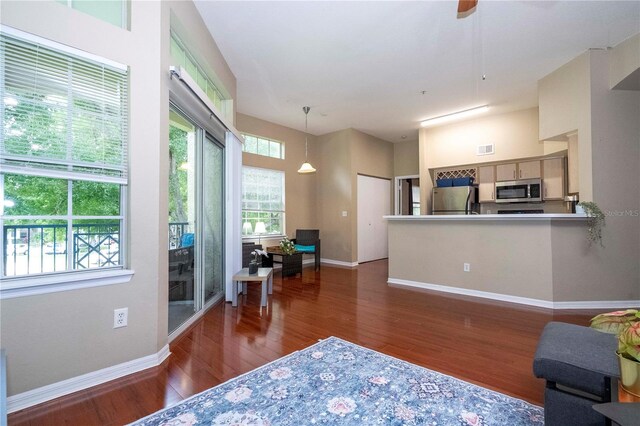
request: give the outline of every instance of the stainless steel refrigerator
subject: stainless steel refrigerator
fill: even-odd
[[[457,187],[439,187],[433,188],[432,195],[432,214],[437,215],[454,215],[477,214],[478,204],[476,203],[477,197],[477,186],[461,186]]]

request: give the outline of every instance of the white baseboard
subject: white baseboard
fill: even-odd
[[[618,309],[631,308],[640,306],[640,300],[614,301],[563,301],[557,302],[489,292],[440,285],[407,280],[393,278],[389,277],[387,281],[388,284],[431,290],[435,291],[502,301],[551,309]]]
[[[335,260],[331,259],[321,258],[321,263],[324,263],[332,265],[342,266],[351,268],[353,267],[358,266],[358,262],[347,262]]]
[[[85,374],[11,396],[7,398],[7,411],[10,413],[30,407],[53,399],[97,385],[131,374],[159,365],[170,355],[168,343],[157,353]]]
[[[621,309],[638,308],[640,305],[640,300],[621,300],[619,301],[579,301],[553,302],[553,309]]]

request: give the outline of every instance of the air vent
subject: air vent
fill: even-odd
[[[487,145],[481,145],[477,146],[477,154],[478,156],[485,155],[491,155],[495,153],[494,147],[495,148],[494,144],[489,144]]]

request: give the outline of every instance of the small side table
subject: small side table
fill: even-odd
[[[238,284],[242,282],[242,291],[245,296],[247,293],[247,282],[254,281],[260,281],[262,286],[261,293],[261,306],[267,306],[267,294],[273,294],[273,268],[258,268],[258,274],[249,274],[249,268],[244,268],[232,276],[232,306],[236,307],[238,303]]]
[[[619,385],[619,380],[616,378],[611,378],[611,402],[604,403],[593,405],[593,409],[603,415],[607,418],[607,425],[626,426],[635,426],[639,424],[640,418],[640,397],[633,396],[622,389]]]
[[[270,264],[281,263],[282,267],[282,277],[293,276],[297,275],[298,273],[302,274],[302,267],[303,253],[297,251],[291,254],[284,254],[279,246],[275,246],[271,247],[267,247],[266,252],[271,255]],[[275,260],[273,256],[280,256],[281,260],[279,261]],[[264,258],[263,263],[264,265]]]

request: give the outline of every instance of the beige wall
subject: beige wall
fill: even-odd
[[[491,161],[499,161],[544,155],[545,144],[539,141],[538,134],[538,108],[531,108],[524,110],[478,118],[437,127],[421,129],[419,135],[419,153],[420,165],[421,199],[427,201],[421,204],[421,210],[424,215],[430,210],[430,196],[433,185],[430,170],[437,168],[486,162]],[[495,145],[495,154],[487,156],[476,156],[476,146],[491,143]]]
[[[389,220],[389,279],[412,281],[416,283],[430,284],[551,301],[553,294],[550,225],[544,222],[455,221],[423,220]],[[463,263],[471,263],[471,272],[463,272]]]
[[[322,243],[322,258],[341,262],[352,263],[357,261],[357,175],[362,174],[389,179],[394,177],[394,144],[353,129],[347,129],[320,136],[309,135],[309,160],[317,170],[316,174],[303,175],[296,173],[304,159],[304,133],[296,130],[238,113],[236,127],[240,131],[285,142],[286,160],[280,160],[252,154],[243,153],[243,165],[285,171],[286,201],[286,232],[291,238],[299,228],[320,228]],[[276,245],[279,239],[262,239],[263,243]],[[391,213],[392,207],[393,197],[389,200]]]
[[[637,52],[627,48],[619,49],[617,45],[612,51],[595,50],[587,52],[540,81],[541,138],[543,136],[543,125],[549,124],[547,135],[578,129],[579,159],[579,180],[580,200],[595,201],[607,215],[603,236],[604,247],[586,245],[579,235],[573,238],[558,239],[553,245],[560,249],[555,253],[563,259],[554,270],[555,281],[580,281],[581,290],[594,297],[606,297],[606,293],[615,293],[621,298],[638,298],[640,291],[640,229],[640,191],[638,186],[640,173],[640,91],[610,90],[611,82],[632,68],[619,66],[623,64],[634,63]],[[568,298],[571,294],[561,293],[557,297]],[[563,286],[564,291],[570,292],[573,287]],[[611,72],[616,72],[618,77],[612,77]],[[621,75],[620,67],[626,69]]]
[[[357,261],[357,174],[391,179],[393,175],[393,145],[387,142],[353,129],[346,129],[318,137],[318,151],[320,159],[318,173],[317,201],[322,239],[322,258],[351,264]],[[341,212],[346,212],[348,216],[343,216]]]
[[[353,213],[351,216],[351,257],[350,262],[357,262],[358,258],[358,249],[357,245],[358,237],[357,233],[358,227],[358,195],[357,175],[359,174],[392,180],[394,175],[394,149],[392,143],[374,137],[354,129],[350,129],[351,161],[352,190],[351,209]],[[393,191],[390,191],[389,208],[389,212],[393,214]],[[365,208],[367,206],[359,206]]]
[[[318,137],[319,166],[317,166],[317,202],[322,243],[322,258],[346,262],[350,262],[352,253],[351,238],[351,216],[356,213],[352,211],[352,200],[353,196],[351,170],[351,151],[349,142],[350,130],[346,129]],[[342,216],[343,211],[347,212],[347,217]]]
[[[619,89],[628,90],[632,89],[636,90],[640,90],[640,78],[639,74],[640,70],[640,33],[632,37],[617,45],[610,51],[609,82],[609,87]],[[632,74],[635,78],[629,78]]]
[[[610,51],[593,51],[591,55],[591,97],[593,176],[593,198],[605,213],[609,212],[604,233],[604,249],[594,250],[594,263],[599,266],[599,274],[588,275],[588,279],[595,285],[606,280],[614,284],[618,290],[636,294],[640,293],[640,101],[640,91],[609,90],[609,67]]]
[[[193,4],[189,2],[131,2],[131,31],[123,30],[52,1],[34,2],[2,1],[0,19],[3,24],[125,64],[130,66],[130,110],[129,267],[136,272],[129,283],[11,299],[0,300],[2,347],[7,350],[8,368],[7,375],[8,395],[15,395],[39,387],[156,353],[167,344],[167,237],[168,91],[169,22],[172,12],[188,30],[188,34],[202,46],[215,44],[206,32]],[[213,68],[235,97],[235,80],[221,57],[207,50],[207,64]],[[129,326],[113,330],[113,309],[129,307]]]
[[[538,108],[531,108],[524,110],[487,116],[437,127],[420,129],[420,143],[425,144],[427,165],[428,169],[466,164],[472,164],[490,161],[499,161],[543,155],[545,145],[538,140]],[[477,145],[495,143],[495,154],[487,156],[477,156],[476,151]]]
[[[637,251],[627,256],[626,260],[618,259],[618,265],[608,265],[604,269],[602,262],[605,252],[589,246],[585,233],[585,221],[532,221],[424,220],[389,220],[389,277],[392,282],[408,281],[419,287],[427,284],[527,298],[547,302],[570,302],[638,300],[640,296],[637,274],[628,261],[631,257],[637,257]],[[471,263],[471,272],[463,272],[463,263]],[[615,267],[622,268],[622,273],[618,274],[611,270]]]
[[[419,175],[419,141],[409,141],[407,142],[398,142],[393,144],[394,154],[394,176],[404,176]]]
[[[294,237],[296,229],[318,228],[318,212],[316,200],[317,182],[317,174],[300,174],[296,172],[305,160],[305,133],[243,114],[237,112],[236,119],[236,127],[239,131],[280,141],[285,143],[285,159],[283,160],[247,153],[243,153],[243,165],[285,171],[286,233],[290,238]],[[308,135],[308,161],[318,169],[318,158],[316,136]]]
[[[538,82],[539,104],[539,140],[547,140],[566,139],[566,134],[578,131],[578,168],[580,200],[587,201],[593,199],[592,186],[591,120],[590,99],[590,51],[588,51],[559,68],[543,78]]]

